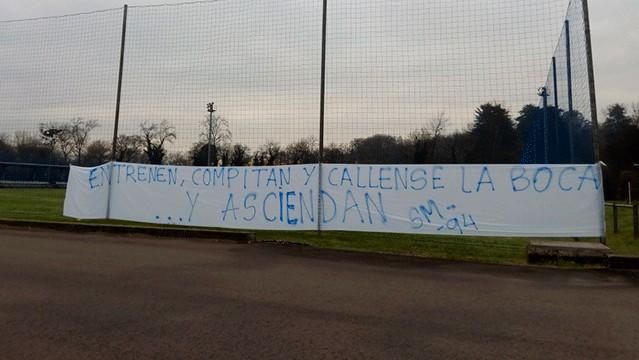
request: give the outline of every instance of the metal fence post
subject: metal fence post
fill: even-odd
[[[554,161],[555,163],[560,162],[560,158],[559,135],[559,114],[558,91],[557,69],[556,64],[556,57],[552,56],[553,89],[554,105],[553,118],[555,137],[555,148]]]
[[[321,231],[322,201],[321,195],[322,187],[322,166],[324,155],[324,125],[325,103],[325,76],[326,54],[326,38],[327,16],[327,0],[323,0],[322,34],[321,55],[320,93],[319,125],[319,143],[318,166],[318,195],[317,228],[318,235]]]
[[[123,8],[123,17],[119,65],[118,80],[116,100],[115,115],[114,124],[112,145],[111,160],[109,172],[110,174],[108,183],[109,183],[107,202],[107,209],[106,218],[110,220],[110,218],[112,187],[113,171],[113,164],[116,159],[117,143],[119,120],[120,105],[121,93],[123,70],[124,54],[126,34],[127,14],[128,6],[126,3]]]
[[[127,16],[128,6],[126,3],[123,8],[123,15],[122,30],[121,41],[120,54],[119,67],[118,80],[116,100],[115,115],[113,134],[112,151],[111,157],[114,162],[116,158],[116,149],[118,132],[119,122],[120,105],[121,93],[123,70],[124,55],[126,34]]]
[[[584,23],[585,42],[588,78],[590,105],[592,128],[593,156],[593,162],[596,163],[600,161],[600,149],[598,116],[596,100],[594,69],[592,51],[592,47],[590,25],[588,0],[582,0],[583,19]],[[635,234],[638,232],[637,228],[635,226]]]
[[[593,158],[595,163],[599,161],[600,157],[599,140],[599,130],[597,110],[594,71],[590,26],[588,0],[582,0],[583,14],[584,21],[585,41],[588,75],[590,106],[592,126],[593,148]]]
[[[548,97],[547,88],[543,87],[542,93],[543,101],[543,124],[544,158],[544,163],[549,165],[549,151],[548,134],[549,136],[548,129]]]
[[[567,76],[568,106],[568,123],[569,143],[569,147],[570,163],[574,163],[574,146],[572,117],[573,115],[573,92],[571,58],[571,51],[570,28],[570,22],[567,20],[565,20],[566,53]]]

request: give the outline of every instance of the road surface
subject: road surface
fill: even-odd
[[[124,359],[143,358],[166,359],[417,359],[432,358],[451,359],[486,358],[515,359],[637,359],[639,355],[639,279],[633,274],[622,275],[604,271],[575,271],[431,261],[411,261],[265,244],[204,244],[175,240],[158,240],[142,236],[123,237],[101,234],[77,234],[49,231],[30,231],[0,228],[0,359]]]

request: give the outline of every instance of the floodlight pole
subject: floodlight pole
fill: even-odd
[[[211,166],[211,147],[212,135],[212,131],[213,113],[216,111],[214,107],[214,102],[212,102],[207,104],[207,110],[209,113],[208,131],[207,160],[207,166]]]

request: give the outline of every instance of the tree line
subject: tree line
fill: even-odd
[[[324,162],[331,163],[401,164],[510,163],[589,163],[594,162],[592,124],[578,111],[568,112],[552,107],[544,109],[534,105],[527,105],[514,115],[500,104],[486,103],[475,109],[473,122],[464,130],[448,131],[449,121],[443,113],[426,122],[424,126],[403,137],[380,134],[355,139],[345,144],[330,144],[324,148]],[[220,116],[213,116],[212,121],[204,118],[199,139],[186,152],[168,152],[168,145],[177,140],[176,128],[167,121],[140,123],[138,134],[122,134],[117,137],[114,159],[123,162],[206,166],[208,161],[208,140],[210,123],[212,165],[236,166],[296,164],[317,162],[319,157],[318,140],[310,136],[285,145],[270,140],[253,150],[241,143],[233,143],[228,121]],[[91,133],[100,125],[95,121],[75,118],[65,123],[41,123],[37,137],[20,131],[11,138],[7,135],[0,135],[0,161],[94,166],[111,160],[112,143],[102,140],[91,140]],[[639,181],[633,177],[633,165],[639,163],[639,105],[630,109],[623,104],[614,104],[605,109],[605,119],[600,128],[600,156],[605,165],[606,197],[621,198],[628,181]]]

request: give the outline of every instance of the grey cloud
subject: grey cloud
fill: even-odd
[[[475,106],[486,101],[505,102],[514,113],[521,105],[538,101],[534,91],[545,81],[549,62],[560,31],[567,0],[545,0],[542,7],[536,1],[508,0],[490,2],[433,0],[428,2],[406,1],[343,1],[329,4],[329,31],[327,87],[327,142],[342,142],[379,132],[402,135],[425,124],[439,112],[446,112],[457,129],[465,128]],[[320,2],[223,0],[217,3],[184,7],[130,8],[121,119],[123,132],[134,132],[142,120],[167,119],[175,123],[182,134],[177,147],[185,148],[196,138],[206,102],[214,100],[219,104],[219,113],[230,120],[235,140],[256,146],[268,139],[284,142],[316,133],[319,89]],[[53,88],[37,85],[43,74],[26,70],[22,65],[34,66],[33,59],[13,61],[10,68],[1,63],[0,74],[9,74],[11,82],[4,81],[0,88],[4,101],[12,101],[11,109],[34,122],[46,115],[61,119],[72,116],[91,116],[102,121],[105,134],[112,120],[121,13],[116,11],[111,20],[100,22],[109,35],[102,33],[77,34],[82,41],[65,41],[66,34],[56,27],[42,30],[40,42],[48,44],[51,58],[42,60],[43,67],[52,69],[64,63],[63,71],[51,75]],[[638,52],[629,45],[638,41],[630,16],[639,6],[634,1],[590,2],[600,104],[616,101],[639,101],[637,67],[630,61]],[[120,1],[66,1],[46,2],[22,1],[3,5],[2,19],[43,16],[122,6]],[[57,91],[53,102],[44,98],[29,105],[36,111],[24,112],[25,100],[33,89]],[[0,30],[0,48],[15,46],[15,33]],[[0,114],[0,120],[29,125],[29,121]],[[81,51],[93,34],[92,52]],[[628,39],[619,38],[625,27]],[[19,91],[7,91],[5,86],[14,86]],[[623,13],[622,20],[609,21]],[[59,106],[59,101],[68,101],[67,106]],[[77,75],[71,69],[84,69]],[[95,82],[87,85],[86,78]]]

